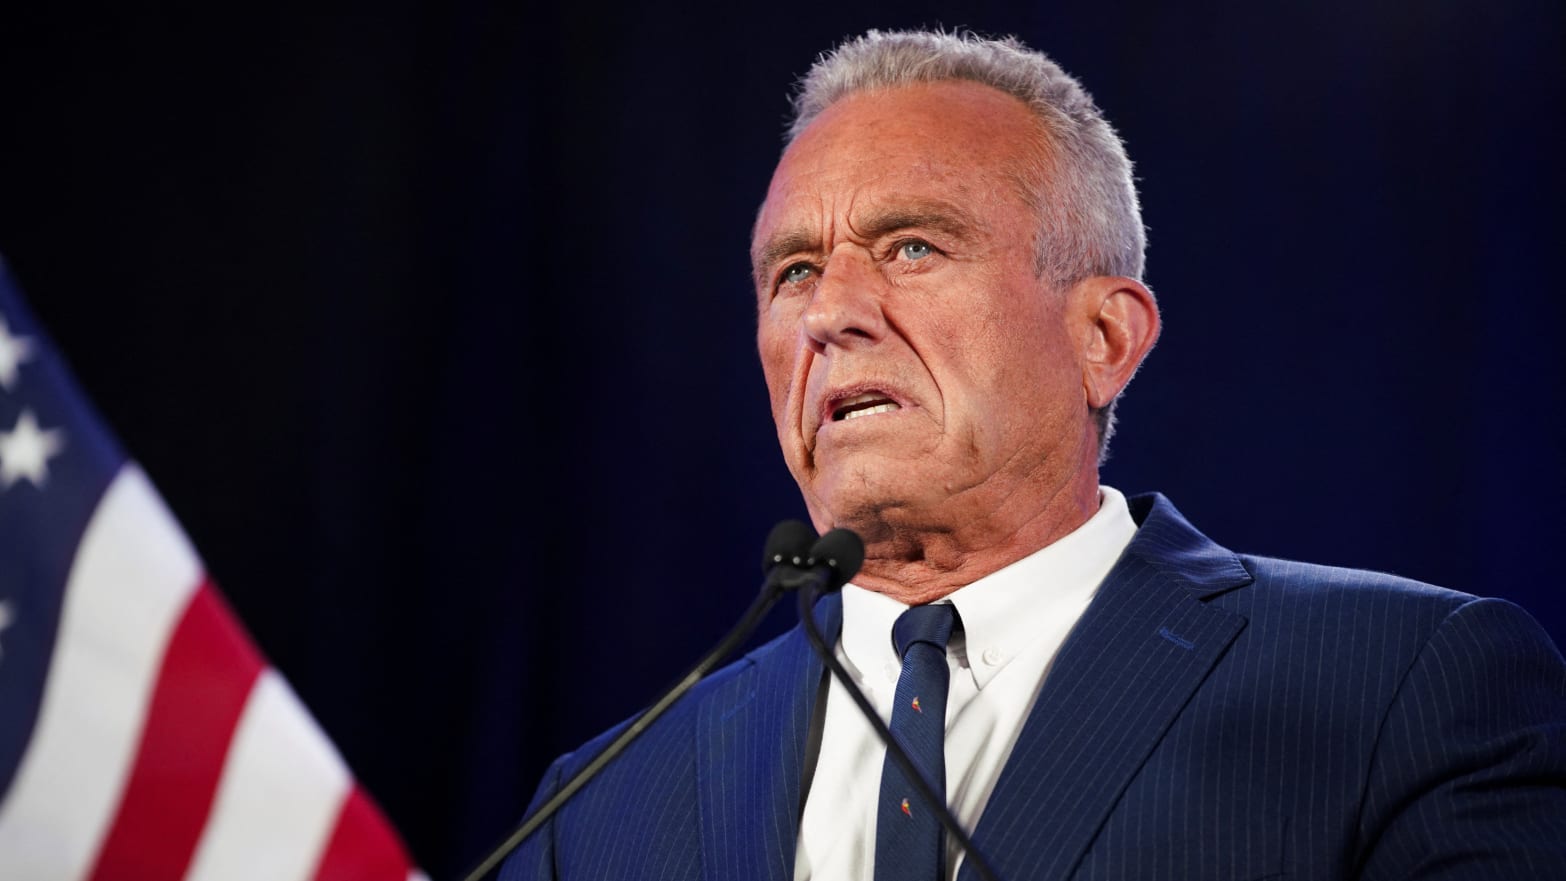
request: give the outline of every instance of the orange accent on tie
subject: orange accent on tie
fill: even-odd
[[[912,701],[912,708],[916,711],[922,713],[922,709],[920,705],[919,700],[917,696],[915,696]]]
[[[904,798],[901,802],[901,809],[904,814],[911,817],[911,811],[910,811],[908,799]]]

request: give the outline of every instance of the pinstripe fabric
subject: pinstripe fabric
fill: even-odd
[[[1540,628],[1516,607],[1378,574],[1233,555],[1202,537],[1160,496],[1132,500],[1139,533],[1063,647],[973,837],[1005,879],[1260,881],[1264,879],[1566,879],[1566,665]],[[796,630],[702,684],[505,866],[504,879],[791,879],[806,735],[821,670]],[[602,745],[603,738],[558,762],[540,790],[540,798]],[[819,612],[835,633],[837,609],[825,604]]]
[[[788,881],[792,879],[806,745],[816,689],[824,670],[798,627],[706,679],[653,726],[501,867],[500,881],[553,878],[670,881],[677,879]],[[529,808],[530,813],[625,727],[626,722],[553,763]],[[819,601],[815,616],[826,638],[834,642],[841,628],[841,597],[834,594]]]
[[[817,688],[825,668],[811,652],[802,631],[797,629],[746,658],[753,663],[745,675],[699,708],[695,739],[701,784],[700,801],[703,846],[708,858],[701,877],[710,881],[741,878],[762,881],[792,881],[807,739]],[[815,617],[828,641],[835,641],[841,628],[841,597],[833,594],[819,602]]]

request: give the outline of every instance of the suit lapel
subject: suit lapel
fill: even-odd
[[[1203,602],[1212,595],[1247,584],[1251,578],[1234,556],[1197,533],[1166,500],[1156,496],[1136,499],[1132,510],[1141,523],[1138,533],[1061,649],[972,837],[1002,878],[1068,879],[1127,785],[1246,622],[1244,618]],[[962,879],[976,877],[965,860]]]
[[[802,629],[797,627],[781,640],[748,656],[750,666],[724,684],[701,706],[697,730],[697,768],[702,836],[704,877],[712,881],[740,878],[770,881],[792,881],[798,831],[803,767],[817,690],[824,668],[812,652]],[[834,643],[841,626],[841,597],[832,594],[818,602],[815,617],[830,644]]]

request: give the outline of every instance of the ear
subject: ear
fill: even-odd
[[[1079,326],[1084,334],[1081,347],[1084,391],[1087,404],[1094,409],[1110,403],[1129,382],[1145,356],[1155,343],[1161,328],[1159,312],[1152,292],[1142,283],[1127,277],[1100,276],[1083,279],[1073,289],[1084,320]]]

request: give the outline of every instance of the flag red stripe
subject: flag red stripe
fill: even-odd
[[[265,663],[207,580],[194,593],[169,643],[149,707],[135,763],[90,878],[103,880],[135,878],[144,881],[177,881],[184,875],[201,836],[222,772],[229,744],[253,686]]]
[[[361,788],[355,785],[344,804],[326,850],[316,871],[315,881],[404,881],[408,878],[411,866],[400,840]]]

